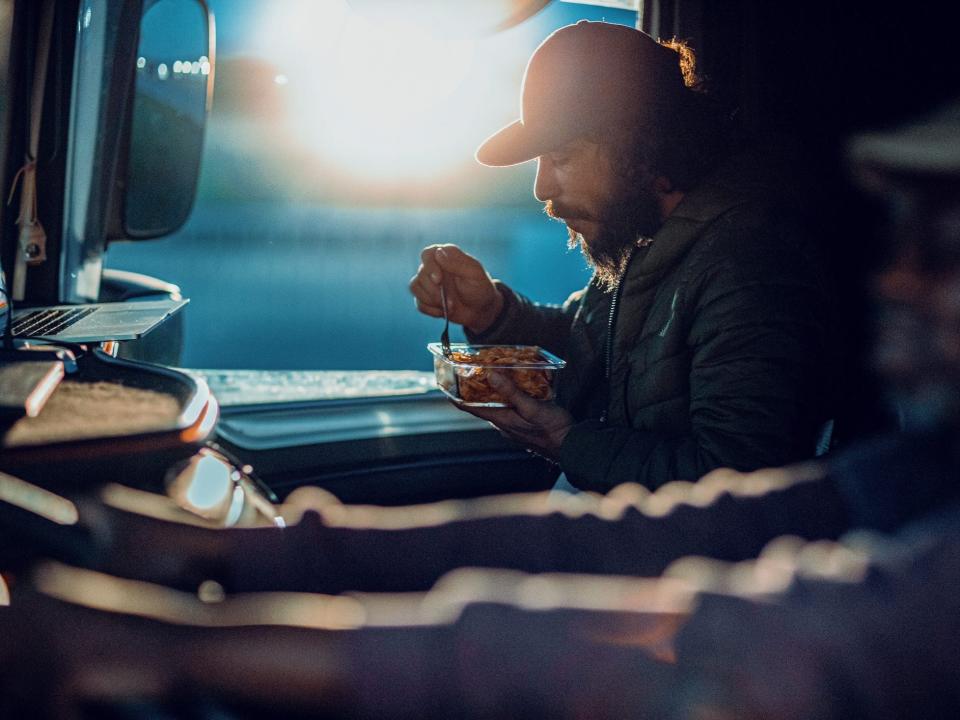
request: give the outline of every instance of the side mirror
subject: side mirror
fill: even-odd
[[[125,174],[117,217],[113,217],[111,239],[147,239],[171,233],[185,222],[192,208],[199,175],[205,124],[212,98],[215,46],[212,16],[203,0],[145,0],[141,17],[133,90],[132,112],[121,157],[120,173]]]

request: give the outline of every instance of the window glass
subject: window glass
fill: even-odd
[[[583,17],[634,25],[635,12],[557,2],[509,31],[477,38],[451,28],[424,26],[398,18],[390,25],[374,22],[342,0],[208,0],[216,18],[217,46],[213,110],[208,124],[198,198],[188,223],[173,236],[155,241],[111,245],[108,266],[144,273],[178,284],[191,302],[187,309],[183,366],[197,368],[310,369],[431,369],[426,343],[438,340],[443,322],[417,313],[407,287],[424,245],[454,242],[482,260],[492,274],[536,300],[560,303],[590,277],[579,251],[566,250],[566,228],[548,219],[532,195],[534,164],[502,169],[479,167],[472,155],[483,138],[517,117],[522,71],[532,50],[554,29]]]

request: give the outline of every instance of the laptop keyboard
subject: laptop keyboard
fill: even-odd
[[[33,311],[16,320],[13,325],[12,330],[14,336],[50,336],[69,327],[98,309],[94,307],[83,307],[72,309],[42,310]]]

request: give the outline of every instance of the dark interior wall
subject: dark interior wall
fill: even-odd
[[[840,303],[838,310],[849,339],[845,386],[850,391],[849,405],[863,408],[858,418],[866,432],[883,413],[876,407],[880,386],[870,369],[869,352],[873,334],[869,282],[883,261],[886,212],[881,199],[869,197],[853,183],[844,152],[852,134],[896,126],[925,114],[960,95],[960,75],[951,13],[944,2],[895,2],[852,0],[828,2],[743,2],[745,13],[743,47],[749,51],[746,73],[756,78],[756,96],[752,99],[758,125],[787,130],[799,138],[806,158],[810,159],[820,190],[817,195],[825,242],[839,277]]]
[[[698,66],[714,96],[727,108],[744,138],[761,131],[775,131],[796,140],[816,189],[810,205],[838,279],[839,299],[837,312],[849,346],[844,347],[846,402],[859,417],[857,431],[870,432],[872,423],[881,417],[878,382],[870,370],[869,351],[872,333],[868,282],[880,263],[885,217],[883,200],[866,196],[853,182],[843,154],[851,136],[863,131],[892,127],[920,116],[953,99],[960,98],[960,72],[950,6],[948,2],[893,2],[882,0],[783,1],[777,0],[644,0],[643,29],[663,37],[675,36],[689,41],[698,54]]]
[[[960,70],[949,2],[892,2],[881,0],[835,0],[831,2],[772,2],[768,0],[648,0],[646,17],[659,19],[659,27],[646,29],[691,40],[698,53],[699,65],[725,100],[739,109],[743,123],[791,129],[804,135],[843,136],[857,130],[901,121],[960,93]]]
[[[901,122],[958,93],[958,67],[952,15],[943,2],[883,3],[850,0],[816,12],[815,7],[824,3],[784,3],[791,11],[778,10],[779,3],[760,3],[757,15],[762,60],[769,55],[762,74],[764,103],[773,117],[788,123],[795,117],[812,129],[845,133],[863,128]],[[785,18],[789,25],[781,29]]]

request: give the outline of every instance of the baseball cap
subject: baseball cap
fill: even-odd
[[[639,30],[627,26],[603,22],[582,21],[556,30],[535,50],[526,67],[521,92],[521,117],[486,139],[476,152],[476,159],[486,166],[509,166],[533,159],[583,135],[624,135],[649,126],[659,110],[671,103],[676,94],[685,90],[678,54]]]

